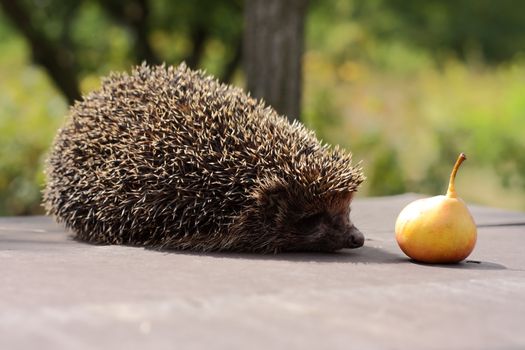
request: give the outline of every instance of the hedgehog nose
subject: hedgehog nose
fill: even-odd
[[[349,248],[357,248],[363,246],[365,238],[364,237],[363,233],[362,233],[354,226],[352,226],[349,231],[347,246]]]

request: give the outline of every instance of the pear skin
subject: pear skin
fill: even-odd
[[[410,203],[402,210],[397,219],[395,227],[396,239],[402,251],[413,260],[426,263],[454,263],[464,260],[474,249],[477,238],[477,230],[476,225],[464,201],[457,196],[454,183],[457,171],[462,162],[467,158],[461,152],[451,174],[447,194],[418,200]]]

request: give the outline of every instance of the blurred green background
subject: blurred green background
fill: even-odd
[[[451,1],[379,0],[312,0],[309,7],[305,37],[303,102],[301,119],[326,142],[339,144],[353,152],[356,160],[361,160],[368,178],[359,195],[389,195],[406,192],[434,194],[444,193],[451,168],[459,152],[465,152],[469,159],[458,174],[457,187],[461,197],[470,202],[525,211],[525,2],[476,0]],[[27,42],[0,8],[0,215],[18,215],[42,213],[40,192],[44,182],[43,166],[46,152],[55,134],[67,115],[68,102],[41,67],[32,63],[31,51]],[[148,37],[156,56],[171,64],[194,59],[196,65],[236,85],[244,86],[242,68],[234,58],[242,32],[242,1],[185,1],[151,0]],[[80,86],[83,94],[99,86],[99,78],[113,70],[128,70],[137,60],[134,54],[134,37],[128,27],[114,18],[104,1],[23,0],[36,27],[50,39],[67,44],[74,54]],[[205,39],[196,58],[194,28],[205,29]]]

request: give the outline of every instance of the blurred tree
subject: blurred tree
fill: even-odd
[[[30,47],[34,61],[44,67],[53,81],[62,92],[70,103],[80,98],[80,93],[78,79],[76,75],[76,71],[74,57],[67,40],[55,41],[44,32],[33,20],[25,7],[21,2],[13,0],[0,0],[0,4],[6,14],[17,28],[25,37]],[[75,10],[77,3],[73,1],[66,5],[67,12]]]
[[[280,113],[284,114],[291,120],[300,118],[301,79],[304,26],[308,0],[248,0],[245,5],[244,63],[247,80],[247,88],[255,97],[264,99]]]
[[[113,17],[115,21],[128,27],[133,36],[133,40],[134,46],[133,50],[136,62],[146,61],[152,64],[156,64],[160,62],[159,58],[155,54],[148,38],[150,30],[148,19],[150,13],[149,2],[146,0],[132,0],[124,2],[120,0],[98,0],[99,4],[103,8]]]
[[[116,56],[126,58],[132,63],[148,62],[154,64],[164,61],[175,62],[185,60],[190,67],[195,68],[202,66],[207,54],[214,57],[220,68],[214,72],[222,81],[230,81],[241,60],[242,34],[242,0],[197,0],[190,3],[182,0],[72,0],[68,1],[56,0],[0,0],[0,7],[29,45],[34,62],[42,66],[70,104],[81,97],[79,83],[82,77],[95,71],[115,57],[112,30],[115,24],[125,29],[127,34],[125,38],[130,44],[117,46],[123,51]],[[221,57],[207,51],[207,46],[214,43],[225,48]],[[191,43],[178,51],[165,47],[169,45],[175,47],[178,43],[187,42]],[[162,46],[157,45],[157,38],[170,38]]]

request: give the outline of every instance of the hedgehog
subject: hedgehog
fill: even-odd
[[[175,67],[142,65],[133,68],[132,73],[112,73],[102,80],[100,89],[89,94],[73,104],[63,127],[58,131],[46,162],[47,181],[43,194],[45,211],[73,233],[76,239],[95,244],[117,244],[174,250],[247,252],[252,253],[273,253],[295,251],[333,252],[345,248],[357,248],[364,244],[364,236],[350,221],[350,205],[354,194],[364,178],[360,163],[352,164],[352,154],[321,142],[300,121],[291,123],[263,101],[253,98],[242,89],[221,83],[203,71],[193,71],[184,64]]]

